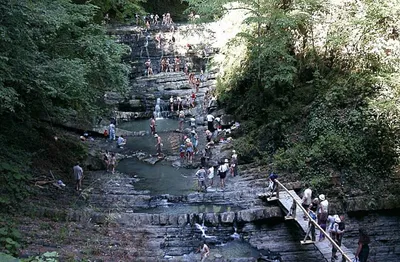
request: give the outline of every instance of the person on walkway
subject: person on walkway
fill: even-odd
[[[122,136],[124,135],[122,135],[118,137],[117,142],[117,148],[121,148],[121,150],[126,143],[126,139]]]
[[[183,129],[184,122],[185,118],[185,114],[183,110],[182,109],[179,113],[179,117],[178,115],[179,121],[179,130],[182,131]]]
[[[151,135],[155,135],[156,133],[156,121],[153,115],[150,120],[150,127]]]
[[[155,137],[157,141],[155,146],[157,151],[157,154],[155,154],[159,157],[163,156],[162,155],[162,144],[161,137],[157,134],[155,134],[154,137]]]
[[[234,177],[238,175],[238,165],[237,167],[238,161],[238,155],[237,155],[235,150],[232,150],[232,154],[233,153],[231,157],[231,161],[230,170],[232,177]]]
[[[311,203],[308,209],[308,213],[311,218],[312,219],[308,222],[308,226],[306,234],[303,241],[306,242],[307,239],[310,235],[311,240],[314,242],[315,242],[315,224],[313,223],[316,223],[316,214],[314,210],[313,211],[313,206]]]
[[[369,254],[369,247],[370,239],[365,229],[361,228],[359,230],[359,234],[358,247],[356,252],[355,257],[359,259],[359,262],[367,262],[367,261]]]
[[[309,183],[305,184],[306,189],[304,191],[302,199],[302,206],[306,211],[312,201],[312,191],[309,186],[308,184]],[[304,214],[303,218],[306,220],[308,219],[306,215]]]
[[[209,114],[206,116],[207,120],[207,125],[208,125],[207,129],[212,133],[214,132],[214,119],[215,119],[213,115],[211,114]]]
[[[202,192],[204,187],[204,191],[205,193],[207,188],[206,183],[206,171],[202,165],[198,171],[197,171],[195,175],[196,175],[198,182],[198,192]]]
[[[111,123],[110,123],[109,127],[109,131],[108,134],[109,132],[109,137],[110,141],[112,141],[116,139],[115,135],[116,131],[115,128],[115,124]]]
[[[296,219],[296,214],[297,204],[295,199],[293,197],[292,204],[288,213],[286,216],[286,218],[290,218],[289,219],[291,218]]]
[[[276,193],[276,197],[279,198],[278,186],[276,182],[276,180],[278,177],[276,174],[272,173],[269,176],[269,184],[267,188],[267,195],[269,195],[269,198],[273,196],[274,192]]]
[[[224,163],[221,164],[218,169],[218,173],[220,178],[220,185],[221,189],[224,189],[225,187],[225,182],[226,174],[229,168],[229,163],[228,159],[225,159]]]
[[[324,194],[320,194],[319,197],[319,202],[320,200],[319,206],[317,212],[318,221],[321,216],[327,219],[328,215],[328,208],[329,204],[327,199],[326,201],[326,198]]]
[[[335,216],[335,220],[333,224],[329,230],[331,237],[339,247],[341,246],[343,233],[344,233],[345,227],[344,221],[342,222],[341,218],[339,216]],[[338,251],[335,246],[332,245],[332,251],[331,262],[333,262],[338,259],[337,255],[337,251]],[[342,262],[345,262],[346,260],[342,255]],[[342,216],[343,220],[344,220],[344,216]]]
[[[111,153],[110,164],[110,168],[113,175],[115,172],[116,164],[117,162],[115,153]]]
[[[81,191],[82,185],[83,174],[83,170],[80,166],[79,162],[77,162],[75,166],[73,168],[74,177],[76,182],[76,187],[74,188],[78,191]]]
[[[326,212],[322,212],[317,216],[318,224],[323,230],[324,231],[326,231],[327,225],[328,213]],[[322,231],[321,231],[319,235],[319,241],[323,241],[325,238],[325,236]]]

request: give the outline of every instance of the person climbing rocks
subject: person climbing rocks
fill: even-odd
[[[162,142],[161,137],[157,134],[155,134],[154,137],[155,137],[157,141],[155,146],[157,150],[157,154],[155,154],[159,157],[163,156],[162,155]]]
[[[195,130],[192,130],[191,133],[191,141],[193,145],[194,153],[195,154],[199,153],[198,152],[198,136]]]
[[[203,190],[203,188],[205,192],[207,188],[206,183],[206,171],[203,166],[200,166],[200,168],[195,174],[198,181],[198,192],[202,192]]]
[[[207,129],[205,132],[207,143],[210,142],[211,142],[212,136],[212,132],[211,131]]]
[[[80,167],[80,163],[78,161],[75,166],[73,168],[74,177],[76,182],[76,187],[74,188],[78,191],[81,191],[82,189],[83,171],[84,170]]]
[[[197,250],[196,253],[199,252],[201,253],[201,262],[206,260],[205,259],[209,256],[210,252],[210,250],[206,243],[204,242],[202,242],[200,246]]]
[[[150,127],[151,135],[155,135],[156,133],[156,121],[153,115],[150,120]]]
[[[212,133],[213,133],[215,129],[214,128],[214,119],[215,119],[213,115],[211,114],[209,114],[206,116],[207,120],[207,129]]]

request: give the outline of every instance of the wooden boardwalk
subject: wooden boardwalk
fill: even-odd
[[[331,261],[331,254],[332,246],[327,238],[326,240],[319,242],[316,236],[317,241],[314,244],[319,250],[327,261]],[[288,213],[293,203],[293,198],[285,191],[280,191],[278,200],[282,207]],[[296,220],[297,224],[301,227],[305,234],[307,230],[308,225],[308,221],[304,220],[303,217],[304,212],[302,210],[298,205],[296,211]],[[352,260],[354,259],[354,254],[342,244],[341,248],[348,257]],[[294,196],[296,201],[301,204],[301,200],[294,190],[288,191]],[[340,260],[335,260],[341,262],[341,256],[340,252],[336,252]],[[319,231],[316,227],[316,234],[319,235]],[[304,239],[299,239],[300,241]]]

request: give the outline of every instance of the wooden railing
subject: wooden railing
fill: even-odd
[[[302,204],[298,202],[289,190],[281,183],[276,179],[277,180],[275,180],[278,185],[277,190],[276,188],[277,193],[276,196],[279,200],[279,194],[278,192],[280,187],[288,193],[289,195],[300,209],[304,212],[305,216],[307,216],[309,220],[310,221],[314,224],[316,228],[320,230],[324,235],[337,250],[337,251],[341,253],[342,255],[346,260],[346,261],[351,262],[352,260],[329,235],[329,234],[324,231],[318,224],[317,221],[313,220],[306,210],[302,205]]]

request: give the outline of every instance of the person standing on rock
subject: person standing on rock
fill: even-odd
[[[221,164],[218,169],[218,173],[220,177],[220,185],[221,189],[224,189],[225,187],[225,180],[227,172],[229,168],[229,163],[228,159],[225,159],[224,163]]]
[[[192,163],[193,161],[193,156],[194,150],[193,145],[190,139],[191,138],[187,138],[185,141],[186,149],[186,158],[189,163]]]
[[[157,150],[157,154],[155,154],[159,157],[163,156],[162,155],[162,148],[161,137],[157,134],[154,135],[154,136],[157,140],[157,142],[155,146]]]
[[[179,121],[179,131],[182,131],[183,130],[183,126],[185,118],[185,114],[183,110],[182,109],[179,113],[179,117],[178,115]]]
[[[74,177],[76,182],[76,187],[74,188],[78,191],[81,191],[83,175],[83,170],[80,166],[79,162],[77,162],[75,166],[73,168]]]
[[[312,191],[308,184],[305,184],[306,189],[304,191],[302,199],[302,207],[306,210],[307,210],[312,201]],[[302,217],[306,220],[308,219],[306,215],[305,215]]]
[[[116,139],[115,135],[116,131],[115,128],[115,124],[111,123],[110,122],[109,129],[109,137],[110,141],[112,141]]]
[[[172,113],[174,110],[174,99],[172,95],[171,96],[169,100],[170,104],[170,109]]]
[[[111,156],[108,151],[107,149],[104,154],[104,155],[103,159],[106,166],[106,170],[108,173],[109,169]]]
[[[237,155],[235,150],[232,150],[231,162],[230,169],[232,177],[234,177],[238,175],[238,168],[237,163],[238,165],[238,155]]]
[[[207,171],[208,178],[209,182],[209,187],[212,187],[213,186],[214,176],[215,174],[214,173],[215,171],[214,166],[211,166]]]
[[[150,120],[150,125],[151,135],[155,135],[156,131],[155,128],[156,130],[156,121],[153,115]]]
[[[198,192],[202,192],[204,187],[204,191],[206,191],[207,187],[206,184],[206,171],[202,165],[198,171],[197,171],[195,175],[196,175],[198,182]]]
[[[182,104],[182,100],[180,96],[177,96],[177,109],[179,113],[182,108],[183,110]]]
[[[115,153],[111,153],[110,164],[110,168],[113,175],[115,172],[116,164],[117,162]]]

